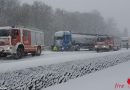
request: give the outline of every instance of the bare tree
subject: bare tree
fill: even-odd
[[[22,4],[17,0],[0,0],[0,26],[13,25],[20,25],[28,27],[33,27],[38,28],[44,31],[45,33],[45,44],[49,45],[53,43],[53,36],[55,32],[60,30],[65,31],[65,30],[75,32],[81,33],[100,34],[119,35],[119,31],[115,22],[114,23],[114,19],[110,19],[107,21],[105,21],[103,17],[101,15],[97,10],[95,10],[91,12],[84,13],[76,12],[70,12],[60,9],[53,10],[50,6],[47,5],[42,2],[35,1],[33,4],[25,4],[27,3]]]

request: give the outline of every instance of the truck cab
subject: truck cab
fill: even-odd
[[[5,52],[6,53],[10,53],[11,51],[9,45],[10,47],[11,41],[11,35],[10,37],[11,33],[11,30],[6,28],[0,28],[0,55],[2,56],[6,56]]]
[[[105,51],[113,50],[114,42],[113,43],[113,38],[108,36],[98,36],[97,39],[95,46],[95,50],[98,51],[102,51],[100,50]]]
[[[57,47],[59,51],[64,50],[69,50],[70,49],[72,45],[72,41],[71,32],[67,31],[59,31],[55,33],[54,38],[54,46],[56,46]]]
[[[21,41],[20,34],[20,30],[16,29],[14,29],[11,27],[1,27],[0,30],[0,56],[4,56],[4,57],[8,55],[11,55],[16,53],[16,47],[17,43]]]
[[[35,55],[40,56],[44,46],[44,33],[41,31],[39,31],[35,29],[31,29],[19,27],[0,27],[0,57],[6,57],[8,55],[12,55],[15,59],[19,59],[20,58],[24,55],[28,53],[31,53],[33,57]]]
[[[99,51],[106,51],[115,50],[115,51],[120,49],[121,47],[119,46],[121,46],[120,42],[121,42],[119,37],[109,36],[106,35],[102,36],[98,36],[97,39],[95,46],[95,50],[98,52]]]

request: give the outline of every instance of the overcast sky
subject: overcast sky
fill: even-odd
[[[42,1],[47,4],[53,7],[54,8],[60,8],[70,11],[88,12],[89,12],[96,9],[97,10],[98,10],[105,19],[113,17],[117,23],[119,28],[122,30],[123,29],[126,27],[129,29],[130,32],[130,0],[36,0],[38,1]],[[22,0],[25,2],[31,3],[35,0]]]

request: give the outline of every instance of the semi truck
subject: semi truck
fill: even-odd
[[[0,27],[0,57],[5,57],[9,55],[11,55],[16,59],[22,58],[22,56],[24,56],[26,54],[31,53],[32,56],[36,56],[34,55],[40,56],[42,51],[44,47],[44,33],[41,31],[37,29],[33,29],[18,27],[10,27],[6,26],[8,27]]]
[[[81,49],[81,48],[90,49],[88,50],[93,50],[95,45],[96,40],[96,36],[94,35],[89,34],[77,33],[73,33],[69,31],[57,31],[56,33],[55,31],[54,37],[54,41],[53,50],[56,49],[54,50],[63,51],[69,51],[67,50],[73,51],[71,50],[77,51]]]

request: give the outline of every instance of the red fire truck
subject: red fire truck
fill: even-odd
[[[121,47],[121,39],[118,37],[114,37],[106,35],[100,35],[96,37],[98,38],[97,39],[95,45],[95,49],[97,52],[100,51],[106,51],[115,50],[119,50]]]
[[[21,28],[19,27],[0,27],[0,56],[2,57],[6,57],[7,55],[11,55],[16,59],[22,58],[22,56],[26,54],[31,53],[32,55],[33,56],[37,55],[37,56],[41,55],[41,51],[43,50],[44,44],[44,34],[43,32],[36,29]]]

